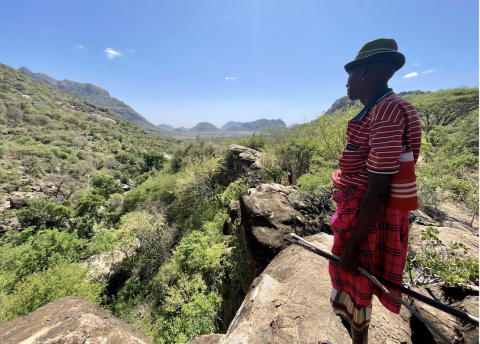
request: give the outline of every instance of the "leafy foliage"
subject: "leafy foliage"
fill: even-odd
[[[458,126],[473,111],[478,110],[479,106],[479,91],[478,87],[469,88],[465,87],[460,88],[444,90],[418,96],[413,99],[413,104],[417,109],[425,125],[430,126]]]
[[[415,280],[411,279],[412,284],[436,281],[444,281],[446,286],[453,286],[471,284],[478,282],[479,278],[479,260],[472,258],[462,259],[458,257],[458,251],[468,254],[468,248],[462,243],[456,242],[452,242],[445,244],[438,238],[439,230],[434,227],[429,227],[421,231],[422,244],[419,253],[414,257],[410,251],[407,258],[407,272],[412,277],[412,271],[415,272]]]

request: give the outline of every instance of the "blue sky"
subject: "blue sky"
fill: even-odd
[[[16,68],[24,66],[35,72],[43,72],[55,78],[92,83],[109,91],[111,95],[127,103],[154,124],[167,124],[190,127],[201,121],[207,121],[220,126],[231,120],[244,122],[262,118],[283,119],[288,125],[315,117],[346,93],[344,64],[352,60],[362,45],[369,40],[382,37],[395,38],[408,63],[389,82],[395,91],[416,90],[435,90],[460,86],[479,86],[479,50],[478,1],[469,0],[455,1],[403,1],[247,0],[103,1],[34,1],[2,1],[0,27],[1,37],[0,62]]]

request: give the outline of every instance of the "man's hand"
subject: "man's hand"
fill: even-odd
[[[359,274],[357,270],[358,264],[358,251],[356,251],[352,250],[347,247],[343,252],[340,257],[339,265],[342,270],[355,276],[358,276]]]

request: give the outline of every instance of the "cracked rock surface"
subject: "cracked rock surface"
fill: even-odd
[[[333,314],[329,301],[331,287],[327,260],[300,247],[292,245],[276,256],[261,275],[255,279],[222,344],[238,344],[242,343],[257,344],[272,343],[279,344],[316,344],[322,340],[328,340],[334,343],[351,343],[349,331],[343,324],[340,318]],[[376,298],[374,298],[372,319],[370,327],[369,344],[403,343],[411,344],[410,313],[404,309],[398,316],[385,309]],[[333,243],[333,236],[321,233],[305,238],[309,241],[325,249],[330,250]]]
[[[251,254],[251,259],[255,261],[268,262],[275,257],[278,253],[289,245],[287,239],[290,233],[294,233],[300,236],[315,234],[321,232],[321,225],[306,218],[302,212],[302,207],[292,197],[296,191],[293,187],[276,184],[262,184],[255,188],[249,189],[247,193],[240,198],[241,217],[240,240],[243,245]]]
[[[48,304],[25,316],[15,318],[0,325],[0,343],[5,344],[89,344],[150,344],[150,342],[141,331],[126,323],[80,297],[68,296]]]

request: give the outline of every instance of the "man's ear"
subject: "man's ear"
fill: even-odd
[[[364,66],[364,67],[362,75],[362,78],[366,78],[372,74],[372,72],[373,66],[371,65],[368,65]]]

